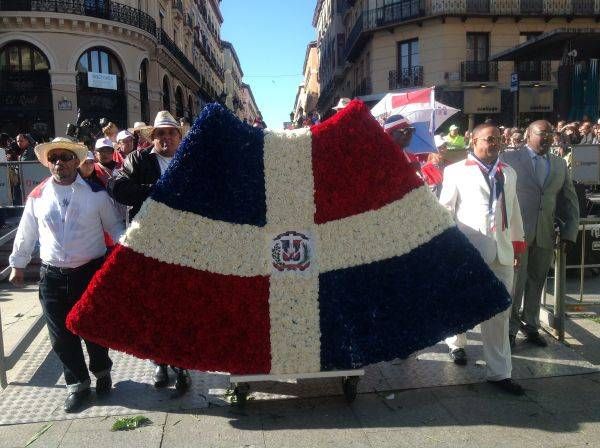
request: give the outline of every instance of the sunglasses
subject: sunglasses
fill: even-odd
[[[499,144],[503,141],[502,137],[490,136],[486,137],[488,138],[476,138],[473,140],[484,140],[488,142],[486,143],[493,144]]]
[[[54,164],[59,161],[64,162],[68,162],[73,160],[77,158],[76,154],[70,153],[63,153],[61,154],[55,154],[49,155],[47,159],[50,163]]]

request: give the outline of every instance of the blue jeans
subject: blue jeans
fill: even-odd
[[[90,377],[85,361],[80,338],[69,331],[66,327],[66,318],[71,309],[82,295],[95,272],[102,264],[104,258],[100,258],[74,269],[63,269],[43,264],[40,270],[39,297],[48,329],[53,350],[59,358],[62,364],[66,382],[69,392],[78,392],[90,387]],[[112,366],[112,362],[108,355],[108,349],[91,342],[84,340],[89,357],[89,370],[98,378],[109,375]]]

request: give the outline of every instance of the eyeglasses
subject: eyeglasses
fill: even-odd
[[[485,138],[476,138],[473,140],[484,140],[488,142],[490,144],[498,144],[502,143],[503,139],[501,136],[489,136]]]
[[[62,153],[60,154],[56,154],[50,155],[46,158],[50,163],[54,164],[59,161],[64,162],[68,162],[73,160],[77,157],[75,154],[71,153]]]

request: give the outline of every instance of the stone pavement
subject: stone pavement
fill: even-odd
[[[35,447],[242,447],[486,447],[600,447],[600,373],[572,374],[579,372],[591,372],[600,366],[600,323],[590,319],[595,312],[591,309],[567,321],[567,338],[573,349],[553,343],[549,350],[555,354],[541,363],[538,351],[521,344],[515,352],[515,363],[523,384],[527,391],[526,396],[517,398],[504,395],[481,381],[481,366],[476,332],[474,344],[468,348],[473,360],[465,370],[448,363],[442,349],[430,349],[422,354],[422,363],[435,363],[445,375],[428,378],[405,361],[378,366],[385,384],[370,383],[374,378],[365,378],[356,402],[349,404],[340,395],[340,388],[326,382],[318,385],[264,383],[256,386],[259,391],[245,408],[233,407],[226,402],[220,389],[210,390],[212,396],[199,405],[184,406],[163,396],[166,406],[149,406],[144,400],[158,395],[150,388],[140,389],[149,379],[150,369],[142,369],[148,378],[118,384],[110,399],[123,406],[117,413],[109,406],[103,416],[83,418],[83,413],[70,420],[58,414],[35,423],[0,426],[0,447],[24,447],[41,429],[48,429],[28,446]],[[59,404],[64,395],[52,356],[48,356],[45,328],[20,362],[9,374],[10,387],[0,394],[0,420],[15,417],[21,409],[14,388],[32,391],[37,386],[18,383],[29,372],[53,392],[39,395],[55,396]],[[152,420],[150,426],[127,432],[112,432],[110,426],[128,410],[134,415],[144,415]],[[120,397],[119,385],[137,387],[138,400]],[[532,378],[543,374],[546,366],[557,362],[560,369],[545,373],[568,376]],[[10,313],[4,313],[12,295],[0,295],[3,318],[10,319]],[[463,385],[433,387],[441,379],[447,384]],[[23,307],[27,309],[27,299],[22,294]],[[217,377],[219,388],[227,383]],[[40,353],[44,353],[43,360],[38,360]],[[28,313],[35,314],[34,306]]]

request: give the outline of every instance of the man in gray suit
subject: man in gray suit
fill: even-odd
[[[575,243],[578,231],[579,217],[578,200],[566,164],[564,160],[548,152],[552,142],[552,126],[546,120],[532,122],[527,131],[527,145],[518,151],[506,152],[502,155],[503,161],[511,166],[517,173],[517,194],[522,216],[526,242],[529,248],[522,256],[513,287],[513,303],[510,321],[509,340],[513,348],[519,328],[525,335],[528,342],[542,347],[548,345],[538,332],[541,297],[547,274],[552,262],[555,239],[554,223],[556,217],[560,227],[561,244],[566,251]]]

